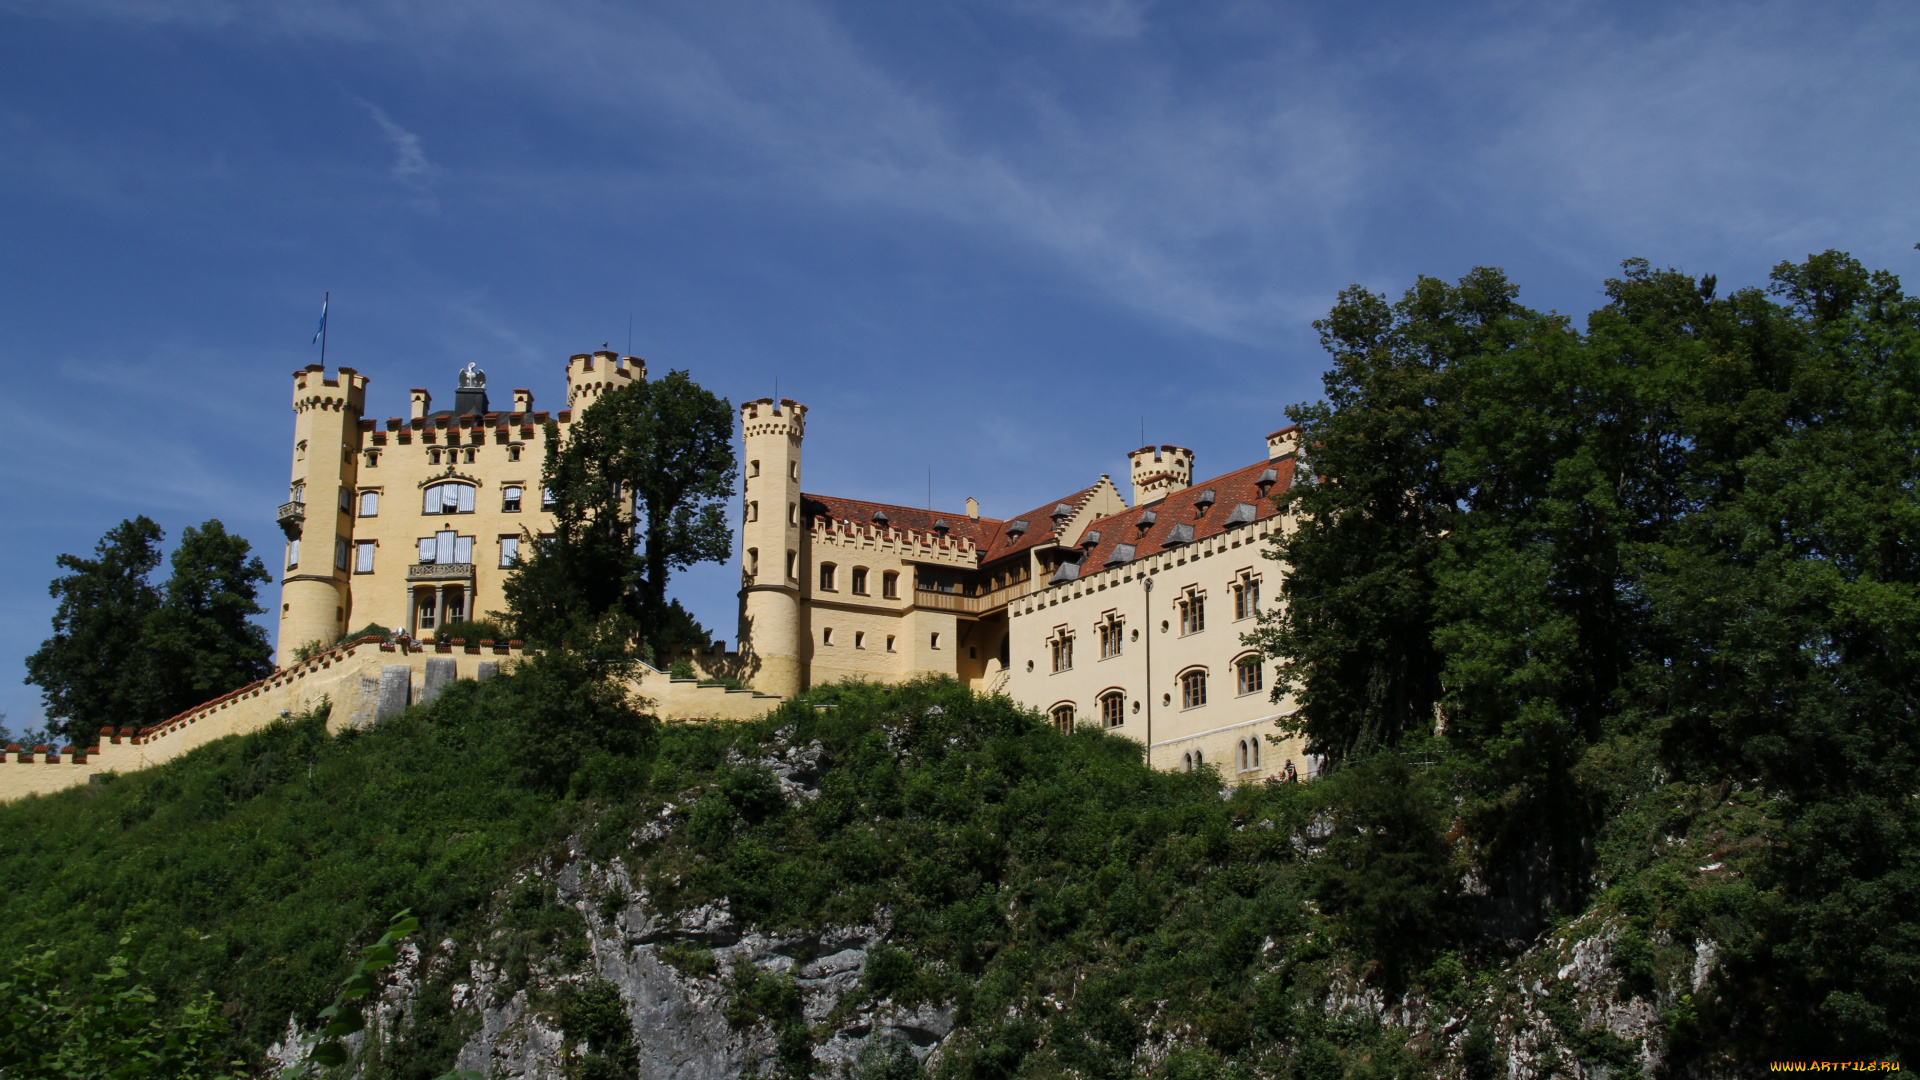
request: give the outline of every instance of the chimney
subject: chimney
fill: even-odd
[[[410,391],[411,397],[411,410],[410,414],[412,419],[423,419],[431,410],[431,393],[425,388],[414,388]]]
[[[1269,460],[1281,458],[1296,454],[1298,450],[1299,424],[1285,427],[1268,435],[1267,440]]]
[[[979,504],[975,498],[969,496],[966,500],[966,510],[969,520],[979,521]]]
[[[516,389],[512,391],[513,397],[513,412],[520,413],[529,413],[533,411],[533,394],[527,389]]]

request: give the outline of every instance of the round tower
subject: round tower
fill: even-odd
[[[1146,446],[1129,453],[1134,506],[1155,501],[1192,484],[1194,453],[1191,449],[1170,445]]]
[[[567,363],[568,408],[578,414],[604,393],[632,383],[634,379],[646,380],[647,372],[645,362],[637,357],[621,356],[610,350],[599,350],[594,352],[573,355]]]
[[[801,453],[807,407],[790,400],[766,398],[741,404],[744,447],[742,530],[742,581],[739,636],[741,653],[749,655],[750,680],[759,691],[791,697],[805,688],[805,647],[800,590],[802,567]]]
[[[352,616],[349,557],[353,532],[352,495],[356,483],[367,378],[346,367],[338,368],[338,378],[326,379],[323,366],[316,363],[294,373],[295,442],[288,500],[278,508],[277,519],[286,535],[276,661],[283,668],[292,664],[296,648],[314,641],[329,646],[345,631]]]

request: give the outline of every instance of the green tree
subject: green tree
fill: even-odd
[[[227,532],[220,521],[211,519],[198,528],[186,527],[170,560],[172,568],[159,605],[148,617],[141,641],[149,656],[156,719],[169,716],[269,674],[274,669],[266,632],[250,620],[264,611],[258,600],[257,587],[272,578],[245,539]]]
[[[26,682],[40,687],[53,731],[78,745],[87,745],[101,726],[139,725],[155,713],[142,643],[148,617],[159,607],[161,596],[147,578],[159,563],[163,532],[156,523],[142,516],[116,524],[98,543],[92,560],[62,553],[56,563],[70,574],[53,579],[48,591],[59,602],[53,617],[53,634],[26,660]]]
[[[665,597],[671,574],[700,562],[727,560],[733,539],[724,513],[736,476],[731,405],[693,382],[685,371],[674,371],[657,380],[639,381],[602,395],[573,423],[564,446],[551,430],[543,478],[554,499],[555,524],[552,536],[528,539],[529,556],[504,587],[516,632],[528,640],[552,643],[580,634],[579,625],[612,615],[631,619],[639,639],[655,649],[705,635],[684,611]]]
[[[34,948],[15,958],[0,985],[0,1075],[21,1080],[68,1080],[79,1077],[134,1080],[236,1080],[245,1074],[242,1062],[229,1060],[224,1051],[229,1032],[210,993],[186,1003],[178,1012],[163,1007],[154,991],[130,973],[126,956],[109,957],[105,971],[94,973],[85,989],[73,988],[81,980],[72,963],[50,949]]]

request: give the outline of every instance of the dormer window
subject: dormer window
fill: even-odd
[[[1163,547],[1172,548],[1192,543],[1194,539],[1194,530],[1192,525],[1187,523],[1181,523],[1173,525],[1163,543]]]
[[[1269,494],[1271,488],[1277,483],[1278,477],[1277,469],[1269,465],[1260,475],[1255,482],[1263,498]]]
[[[889,519],[883,510],[876,510],[872,516],[873,523],[881,527],[887,527],[889,523]]]
[[[1116,545],[1103,565],[1110,567],[1124,564],[1133,560],[1136,554],[1136,545],[1120,543]]]
[[[1057,526],[1073,515],[1074,507],[1064,503],[1057,503],[1049,515]]]
[[[1025,519],[1016,519],[1008,523],[1006,530],[1007,535],[1011,538],[1017,538],[1023,535],[1029,529],[1029,522]]]
[[[947,535],[950,529],[949,523],[944,518],[934,520],[933,528],[936,533],[943,537]]]
[[[1087,532],[1080,542],[1079,546],[1084,549],[1090,550],[1099,545],[1102,539],[1102,533],[1097,530]]]
[[[1150,529],[1157,521],[1157,511],[1149,510],[1141,514],[1137,519],[1136,524],[1140,531],[1143,533]]]
[[[1195,506],[1203,515],[1216,501],[1216,494],[1214,489],[1209,488],[1201,491],[1195,500]]]
[[[1224,527],[1231,528],[1246,524],[1251,524],[1256,520],[1257,512],[1256,506],[1251,503],[1238,503],[1224,523]]]

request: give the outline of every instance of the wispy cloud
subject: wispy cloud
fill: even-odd
[[[354,99],[370,115],[393,150],[396,158],[390,168],[390,173],[395,181],[422,197],[414,199],[414,205],[421,210],[434,210],[438,205],[428,194],[435,178],[436,168],[427,158],[419,135],[406,129],[392,119],[384,109],[364,99]]]

